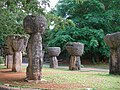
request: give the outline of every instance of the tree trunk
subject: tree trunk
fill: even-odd
[[[110,68],[109,73],[112,74],[119,74],[120,76],[120,48],[116,48],[118,49],[111,49],[110,61],[110,65],[109,65],[110,67],[109,70]]]
[[[21,72],[22,59],[22,53],[20,52],[14,52],[13,58],[13,62],[12,71],[15,72]]]
[[[28,61],[29,59],[28,64],[28,66],[26,72],[27,70],[26,74],[27,76],[27,80],[41,80],[42,73],[41,75],[41,73],[43,60],[42,45],[42,41],[41,34],[39,33],[35,33],[30,36],[27,48],[28,56]]]
[[[7,61],[7,67],[8,69],[12,69],[13,61],[13,55],[6,55],[6,60],[5,64]]]
[[[56,57],[50,57],[50,68],[58,68],[58,61]]]

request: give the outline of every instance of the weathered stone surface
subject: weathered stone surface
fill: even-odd
[[[43,60],[42,45],[42,41],[41,34],[39,33],[37,33],[32,36],[30,36],[28,43],[27,49],[28,59],[27,75],[27,79],[30,80],[40,80],[42,75],[41,76],[41,72]],[[41,65],[41,69],[40,67]]]
[[[74,42],[66,44],[66,48],[69,53],[69,54],[75,56],[73,55],[77,56],[81,56],[83,54],[84,48],[84,44],[77,42]]]
[[[47,51],[50,59],[50,68],[58,68],[58,64],[57,55],[58,57],[61,51],[61,48],[59,47],[48,47]]]
[[[12,71],[15,72],[21,72],[22,59],[22,52],[14,52],[13,59]]]
[[[13,57],[13,62],[12,71],[17,72],[21,72],[22,58],[22,52],[25,48],[27,45],[27,38],[24,36],[12,36],[14,37],[12,41],[12,48],[14,52]]]
[[[81,64],[80,57],[83,53],[84,49],[84,44],[77,42],[72,42],[67,44],[66,43],[66,48],[69,54],[71,55],[70,60],[69,70],[80,70],[81,68]]]
[[[41,16],[39,16],[29,15],[25,17],[24,20],[23,24],[25,32],[29,34],[37,33],[40,32],[42,34],[45,30],[47,26],[46,20],[45,17]]]
[[[18,36],[12,36],[14,37],[12,41],[12,48],[14,52],[19,52],[20,51],[21,52],[26,48],[28,39],[26,39],[28,38],[24,36],[20,36],[16,35]]]
[[[109,73],[112,74],[119,74],[120,76],[120,32],[116,32],[118,33],[108,34],[106,35],[104,39],[104,40],[106,43],[110,48],[110,59],[109,66],[110,64],[109,69]]]
[[[58,68],[58,61],[56,57],[50,57],[50,68]]]
[[[41,16],[40,16],[29,15],[25,17],[23,23],[25,32],[29,34],[30,36],[29,40],[28,41],[27,49],[28,61],[28,66],[26,72],[26,80],[28,81],[32,80],[36,81],[41,80],[42,74],[42,70],[43,58],[42,43],[42,39],[41,35],[45,30],[47,26],[45,17]]]
[[[13,61],[13,55],[14,53],[12,49],[12,41],[13,37],[11,36],[7,36],[5,42],[4,48],[4,52],[6,56],[5,63],[6,66],[7,64],[7,68],[12,69]]]
[[[59,55],[61,51],[60,47],[48,47],[47,51],[49,55],[49,56],[54,57],[55,56],[59,56]]]
[[[109,45],[110,48],[115,48],[120,47],[120,32],[116,32],[118,33],[109,34],[108,33],[104,39],[107,45]]]
[[[13,53],[12,45],[12,42],[14,37],[12,36],[7,36],[6,39],[4,49],[5,54],[8,55],[13,55],[14,51]]]
[[[22,52],[25,48],[27,45],[27,38],[25,36],[15,35],[10,35],[6,37],[5,49],[5,53],[7,58],[7,64],[8,62],[7,67],[11,68],[9,67],[11,67],[11,63],[13,62],[12,69],[12,71],[19,72],[21,71],[22,55]],[[8,56],[12,55],[11,56],[11,57]],[[13,60],[12,58],[13,56]]]
[[[13,55],[6,55],[7,64],[7,68],[10,69],[12,69],[13,61]]]

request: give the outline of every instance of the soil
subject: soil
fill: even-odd
[[[64,90],[62,89],[67,90],[72,89],[76,90],[74,89],[80,89],[87,88],[90,86],[86,87],[88,86],[84,86],[79,83],[67,83],[63,82],[62,84],[57,84],[56,82],[52,81],[44,81],[46,80],[41,81],[38,83],[33,82],[29,82],[25,81],[26,73],[24,72],[11,72],[11,69],[5,69],[7,68],[3,69],[0,69],[0,85],[2,81],[4,84],[4,85],[12,87],[10,86],[17,86],[15,87],[20,86],[26,88],[32,88],[30,87],[35,88],[45,89],[52,90],[50,89],[54,90],[52,89],[57,90],[62,90],[60,89]],[[109,71],[105,69],[89,68],[82,68],[82,71],[94,71],[92,70],[97,71],[107,72]],[[49,72],[45,72],[44,71],[43,76],[49,74],[53,75],[55,74],[59,74],[55,72],[51,72],[47,73]],[[23,68],[23,71],[25,71],[25,68]],[[74,74],[73,72],[69,74]],[[59,72],[59,73],[63,73],[64,72]]]
[[[25,88],[30,87],[34,88],[47,89],[49,90],[54,89],[54,90],[59,89],[63,89],[67,90],[72,88],[76,89],[74,88],[88,88],[86,87],[76,83],[64,83],[63,81],[63,84],[58,84],[54,82],[44,81],[44,80],[38,83],[28,82],[25,81],[25,76],[26,76],[25,72],[21,72],[17,73],[19,72],[14,73],[16,72],[11,72],[11,69],[0,69],[0,82],[2,82],[5,84],[3,85],[10,86],[22,86],[20,87],[24,86]],[[53,73],[54,72],[50,73],[53,74]]]

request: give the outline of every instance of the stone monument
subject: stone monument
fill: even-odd
[[[67,44],[66,43],[66,48],[69,54],[71,55],[70,60],[69,70],[80,70],[81,68],[81,64],[80,57],[83,53],[84,49],[84,44],[77,42],[72,42]]]
[[[21,72],[22,57],[22,51],[26,48],[27,44],[27,38],[25,36],[17,35],[10,35],[6,37],[6,43],[5,50],[7,62],[7,68],[12,68],[12,71],[15,72]]]
[[[104,40],[106,43],[110,48],[110,56],[109,69],[109,73],[112,74],[119,74],[120,76],[120,32],[116,32],[118,33],[108,34],[106,35],[104,39]]]
[[[37,81],[41,80],[42,74],[42,68],[43,58],[42,43],[42,39],[41,35],[45,30],[47,26],[46,22],[46,18],[43,16],[39,16],[29,15],[25,17],[23,23],[25,32],[30,35],[30,37],[28,41],[27,49],[28,61],[28,66],[26,72],[26,79],[27,81],[34,80],[32,81]]]
[[[50,68],[58,68],[58,64],[57,55],[58,57],[61,51],[60,47],[48,47],[47,51],[50,58]]]

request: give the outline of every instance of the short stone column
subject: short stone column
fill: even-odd
[[[58,68],[58,64],[57,55],[58,57],[61,51],[60,47],[48,47],[47,51],[49,56],[50,62],[50,68]]]
[[[25,48],[27,44],[27,38],[25,36],[15,35],[10,35],[6,37],[5,50],[7,62],[7,68],[11,68],[13,72],[21,72],[22,57],[22,52]]]
[[[112,74],[119,74],[120,76],[120,32],[116,32],[118,33],[108,34],[106,35],[104,39],[104,40],[106,43],[110,48],[110,54],[109,67],[109,73]]]
[[[27,40],[28,41],[26,37],[25,36],[21,36],[17,35],[18,36],[13,36],[14,38],[13,37],[12,47],[14,52],[13,57],[13,62],[12,71],[17,72],[21,72],[22,58],[22,51],[26,48],[27,44]]]
[[[42,70],[43,58],[42,43],[42,37],[41,35],[45,30],[47,26],[45,17],[43,16],[39,16],[29,15],[25,17],[23,23],[25,32],[30,35],[30,37],[28,41],[27,49],[28,61],[28,66],[26,72],[26,80],[28,81],[33,80],[31,81],[36,81],[41,80],[42,74]]]
[[[5,60],[6,58],[5,63],[6,64],[8,69],[12,69],[13,63],[13,55],[14,53],[12,47],[12,38],[14,37],[8,36],[7,35],[5,42],[4,48],[4,52],[6,56]]]
[[[69,70],[81,70],[81,62],[80,57],[83,53],[84,49],[84,44],[77,42],[73,42],[66,44],[66,48],[69,54],[71,55],[70,60]]]

